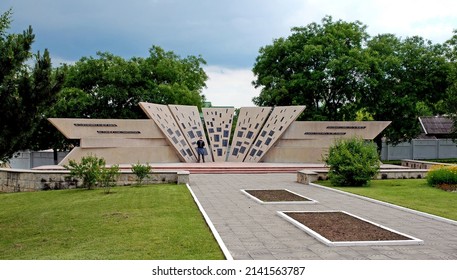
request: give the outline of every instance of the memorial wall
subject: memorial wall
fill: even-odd
[[[391,123],[374,121],[362,122],[301,122],[296,120],[306,107],[302,106],[254,107],[244,107],[240,109],[236,124],[233,124],[235,110],[231,108],[203,108],[201,116],[196,106],[174,105],[166,105],[141,102],[140,106],[150,120],[90,119],[69,119],[49,118],[50,122],[69,139],[80,139],[80,146],[74,148],[59,165],[67,164],[70,159],[78,160],[89,154],[104,158],[108,164],[161,163],[186,162],[197,162],[196,142],[201,136],[206,143],[207,153],[206,162],[264,162],[289,163],[321,162],[323,156],[335,139],[357,136],[371,141]],[[231,134],[233,125],[235,125],[233,138]]]

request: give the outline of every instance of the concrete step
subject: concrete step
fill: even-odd
[[[296,172],[301,169],[205,169],[201,168],[203,169],[193,169],[187,170],[192,174],[259,174],[278,173],[296,173]]]
[[[184,170],[188,171],[192,174],[257,174],[280,173],[295,173],[299,170],[303,170],[303,166],[246,166],[242,167],[236,166],[213,166],[213,167],[206,165],[202,166],[194,165],[189,165],[187,166],[179,167],[175,167],[157,166],[152,169],[157,170]]]

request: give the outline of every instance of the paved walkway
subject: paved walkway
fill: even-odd
[[[232,256],[236,260],[249,260],[253,259],[262,260],[338,260],[342,259],[353,260],[373,259],[380,260],[432,260],[457,259],[457,223],[451,223],[410,212],[316,186],[310,186],[297,183],[295,174],[256,174],[252,175],[244,174],[191,174],[190,179],[190,186],[208,215]],[[282,210],[312,211],[319,210],[343,210],[400,232],[424,240],[424,245],[391,245],[331,247],[325,245],[280,217],[275,212]],[[260,204],[243,194],[239,189],[277,189],[284,188],[318,201],[318,204]]]

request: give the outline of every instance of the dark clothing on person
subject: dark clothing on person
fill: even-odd
[[[203,140],[201,139],[200,138],[197,142],[197,147],[200,148],[204,148],[205,144]]]
[[[203,161],[204,163],[205,161],[204,157],[205,153],[205,142],[201,139],[200,138],[197,142],[197,150],[198,158],[198,162],[200,162],[200,155]]]

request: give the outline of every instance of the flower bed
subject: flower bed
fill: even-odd
[[[427,181],[429,185],[442,189],[446,191],[457,191],[457,165],[450,166],[438,165],[431,168],[427,175]]]

